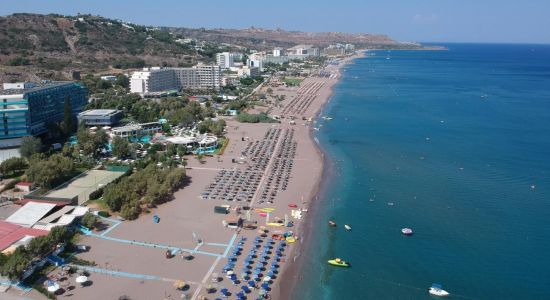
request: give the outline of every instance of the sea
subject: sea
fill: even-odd
[[[301,255],[302,265],[299,279],[291,294],[294,299],[436,299],[427,292],[434,282],[450,293],[449,299],[550,299],[550,45],[488,44],[447,44],[448,51],[373,51],[343,68],[343,75],[321,115],[334,118],[330,121],[318,117],[316,137],[328,163],[320,194],[310,220],[313,227]],[[335,257],[350,262],[351,268],[334,267],[326,263]],[[406,227],[413,229],[413,236],[404,236],[400,230]],[[339,225],[335,228],[327,226],[329,218]],[[353,230],[345,231],[343,224],[349,224]]]

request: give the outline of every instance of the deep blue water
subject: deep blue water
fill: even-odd
[[[434,52],[383,51],[357,61],[344,69],[344,74],[323,114],[333,117],[332,121],[318,120],[322,126],[317,136],[326,155],[335,163],[314,217],[315,226],[304,256],[303,278],[292,293],[294,299],[431,299],[426,290],[434,282],[441,283],[454,299],[550,299],[550,45],[495,45],[451,44],[448,51]],[[351,262],[352,268],[345,269],[328,266],[325,260],[340,257]],[[412,227],[414,235],[406,238],[400,231],[404,227]],[[326,221],[332,217],[339,225],[337,229],[329,228]],[[347,233],[343,228],[343,224],[350,224],[354,229]]]

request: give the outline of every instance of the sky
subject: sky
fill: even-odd
[[[18,12],[46,13],[57,13],[67,15],[74,15],[81,13],[105,16],[144,25],[204,28],[247,28],[251,26],[265,28],[307,31],[311,32],[332,31],[355,33],[371,33],[386,34],[399,41],[434,42],[534,43],[550,43],[550,0],[364,0],[278,0],[274,1],[256,0],[156,0],[152,1],[136,0],[1,0],[0,15],[6,15]]]

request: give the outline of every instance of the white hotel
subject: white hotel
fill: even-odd
[[[220,68],[224,69],[228,69],[234,66],[235,66],[235,61],[240,60],[242,59],[242,55],[238,53],[224,52],[221,53],[217,53],[216,56],[216,64],[221,67]]]
[[[133,73],[130,79],[130,92],[137,93],[143,96],[150,93],[161,92],[170,90],[189,89],[198,89],[196,90],[213,89],[218,90],[221,85],[221,68],[217,65],[207,65],[199,64],[190,68],[161,68],[157,67],[151,68],[145,68],[141,71]]]

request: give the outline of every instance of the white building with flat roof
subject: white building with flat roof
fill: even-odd
[[[274,48],[272,54],[274,57],[278,57],[282,55],[282,53],[283,49],[281,48]]]
[[[207,65],[199,64],[193,67],[197,73],[199,84],[198,89],[213,89],[218,90],[221,85],[221,68],[217,65]]]
[[[238,61],[242,59],[242,55],[238,53],[224,52],[220,53],[216,53],[216,63],[219,67],[223,69],[227,69],[234,66],[236,60],[237,61]]]
[[[130,79],[130,93],[137,93],[141,95],[144,95],[151,92],[158,92],[175,89],[178,89],[175,74],[171,69],[163,69],[156,67],[152,68],[144,68],[143,71],[135,72],[132,75]]]
[[[189,89],[212,89],[217,90],[220,88],[222,78],[220,66],[214,64],[210,65],[203,64],[199,64],[190,68],[152,68],[142,71],[133,73],[130,80],[130,92],[137,93],[143,96],[154,93],[172,90]]]
[[[87,126],[112,126],[117,124],[123,116],[123,112],[119,110],[109,109],[92,109],[94,110],[89,110],[79,113],[77,116],[79,123],[83,123]]]

